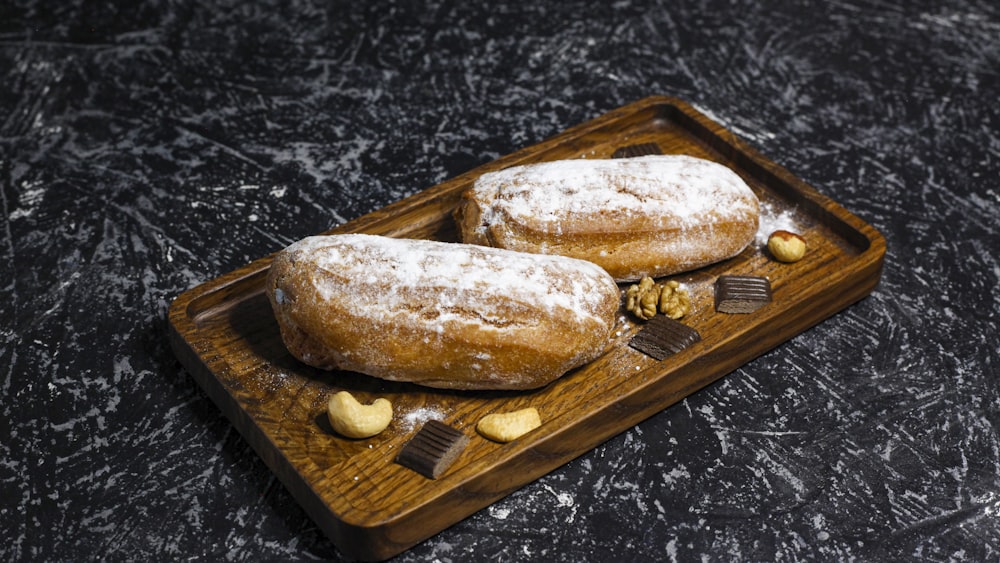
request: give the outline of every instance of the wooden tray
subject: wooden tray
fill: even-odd
[[[778,264],[756,243],[735,258],[675,278],[689,286],[693,299],[692,312],[682,321],[700,332],[701,342],[658,362],[630,348],[626,341],[638,328],[626,321],[620,344],[603,357],[541,389],[523,393],[448,392],[383,381],[353,373],[325,373],[299,364],[285,350],[263,289],[269,256],[177,296],[170,309],[171,343],[179,359],[324,532],[347,557],[383,560],[403,551],[591,449],[869,294],[880,279],[886,242],[877,231],[738,140],[734,135],[678,99],[654,96],[623,107],[336,228],[329,232],[361,232],[401,237],[456,241],[451,213],[461,193],[482,173],[521,163],[574,158],[606,158],[621,146],[653,142],[666,153],[684,153],[717,161],[737,171],[762,199],[762,231],[790,222],[810,242],[806,258],[794,264]],[[470,435],[470,443],[449,471],[433,481],[393,462],[396,454],[427,418],[438,418]],[[344,388],[366,403],[380,396],[390,398],[396,411],[392,425],[380,435],[367,440],[347,440],[334,434],[324,416],[328,395]],[[774,302],[753,314],[730,315],[714,312],[712,282],[722,273],[761,275],[771,279]],[[476,435],[475,424],[484,414],[528,407],[538,408],[544,425],[510,444],[493,443]]]

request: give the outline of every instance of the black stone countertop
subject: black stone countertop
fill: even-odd
[[[882,282],[870,297],[570,463],[397,557],[399,561],[899,560],[997,560],[1000,556],[1000,333],[1000,5],[993,1],[681,2],[394,2],[123,2],[14,0],[0,5],[0,258],[0,560],[336,560],[342,558],[179,363],[168,346],[166,310],[179,293],[311,234],[315,234],[627,103],[658,94],[682,97],[879,230],[889,243]]]

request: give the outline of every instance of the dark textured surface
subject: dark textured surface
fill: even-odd
[[[217,2],[155,1],[122,8],[106,2],[14,0],[0,4],[0,177],[3,224],[0,253],[0,560],[212,560],[339,559],[334,549],[172,356],[166,341],[165,309],[178,293],[301,238],[360,215],[636,99],[659,93],[684,98],[881,231],[889,243],[882,283],[871,297],[540,480],[399,556],[399,560],[765,560],[997,560],[1000,555],[1000,333],[1000,8],[996,2],[535,2],[531,3]]]

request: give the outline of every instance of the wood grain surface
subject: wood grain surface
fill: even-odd
[[[664,153],[681,153],[715,160],[738,172],[758,195],[767,214],[791,219],[810,245],[805,259],[788,265],[772,260],[762,246],[754,243],[734,259],[673,277],[691,289],[692,310],[682,321],[700,332],[701,341],[659,362],[629,347],[626,342],[641,326],[622,311],[619,341],[606,355],[543,388],[521,393],[443,391],[384,381],[353,373],[318,371],[297,362],[283,347],[263,287],[269,256],[180,294],[170,308],[171,343],[179,359],[337,547],[349,557],[369,560],[386,559],[431,536],[705,386],[869,294],[880,278],[886,243],[877,231],[773,162],[746,146],[734,135],[681,100],[653,96],[621,108],[338,227],[331,232],[361,232],[399,237],[457,240],[451,213],[460,195],[481,173],[523,163],[576,158],[607,158],[621,146],[655,142]],[[439,419],[469,435],[471,441],[453,465],[438,479],[428,479],[392,461],[428,417]],[[393,402],[395,417],[387,430],[371,439],[351,440],[336,436],[325,419],[325,405],[330,394],[346,389],[364,403],[383,396]],[[720,274],[767,276],[772,284],[773,302],[751,315],[715,313],[711,286]],[[475,433],[475,423],[484,415],[532,406],[540,412],[543,426],[512,442],[502,445],[482,438]]]

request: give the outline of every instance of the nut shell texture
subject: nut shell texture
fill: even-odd
[[[806,250],[806,244],[805,240],[802,236],[788,231],[778,230],[770,235],[767,244],[768,250],[775,259],[779,261],[789,263],[798,261],[804,257]]]

